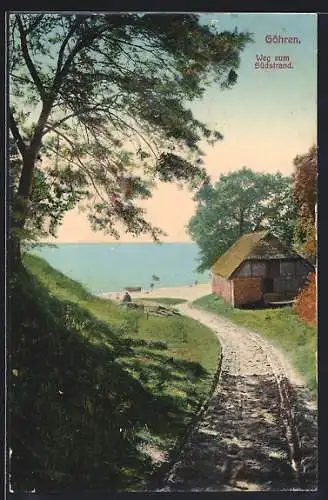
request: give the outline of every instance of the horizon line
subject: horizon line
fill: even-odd
[[[178,243],[183,244],[181,243],[190,244],[190,243],[197,244],[191,240],[189,241],[174,240],[166,241],[156,241],[150,240],[148,241],[110,241],[106,242],[102,241],[65,241],[55,242],[45,241],[41,241],[36,245],[49,245],[72,244],[110,244],[108,245],[117,244],[149,244],[149,243],[157,245],[159,244],[172,243]]]

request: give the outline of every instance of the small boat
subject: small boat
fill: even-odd
[[[124,289],[128,292],[141,292],[142,288],[143,287],[125,287]]]
[[[295,303],[296,302],[293,298],[293,300],[289,300],[273,301],[266,301],[265,303],[272,306],[280,306],[291,305]]]

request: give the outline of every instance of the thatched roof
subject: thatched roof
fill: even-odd
[[[292,250],[284,246],[282,242],[278,238],[268,231],[262,231],[260,232],[255,232],[244,235],[231,246],[229,250],[222,255],[215,263],[211,269],[214,274],[220,275],[226,278],[230,278],[232,274],[240,265],[243,261],[250,260],[280,260],[291,259],[304,260],[302,257]]]

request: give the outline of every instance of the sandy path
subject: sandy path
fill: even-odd
[[[188,304],[178,306],[181,312],[209,327],[217,334],[223,349],[223,359],[220,379],[208,406],[190,435],[176,462],[166,475],[163,481],[155,487],[155,491],[205,491],[307,489],[316,489],[316,412],[301,379],[297,377],[280,352],[275,349],[261,337],[216,315],[193,308]],[[295,474],[295,468],[299,470],[300,475]]]

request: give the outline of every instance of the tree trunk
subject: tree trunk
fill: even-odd
[[[14,275],[19,271],[22,265],[21,245],[20,238],[13,234],[8,238],[7,245],[7,257],[8,275],[12,277]]]
[[[20,266],[21,262],[21,240],[26,221],[28,214],[28,204],[32,189],[32,185],[35,162],[35,156],[29,151],[24,157],[22,170],[18,189],[12,204],[11,217],[10,224],[11,222],[10,241],[8,251],[13,254],[10,257],[10,264],[13,270]]]
[[[36,157],[41,144],[41,141],[40,144],[33,148],[34,149],[29,148],[24,156],[22,170],[19,182],[19,186],[17,192],[17,197],[23,201],[25,199],[29,199],[32,189],[32,183]]]
[[[21,265],[21,236],[19,233],[24,229],[28,213],[28,205],[32,191],[33,181],[33,177],[37,156],[41,147],[43,132],[51,111],[53,103],[53,99],[44,102],[33,137],[23,156],[23,165],[18,188],[12,208],[12,229],[10,251],[14,253],[11,259],[13,267]]]

